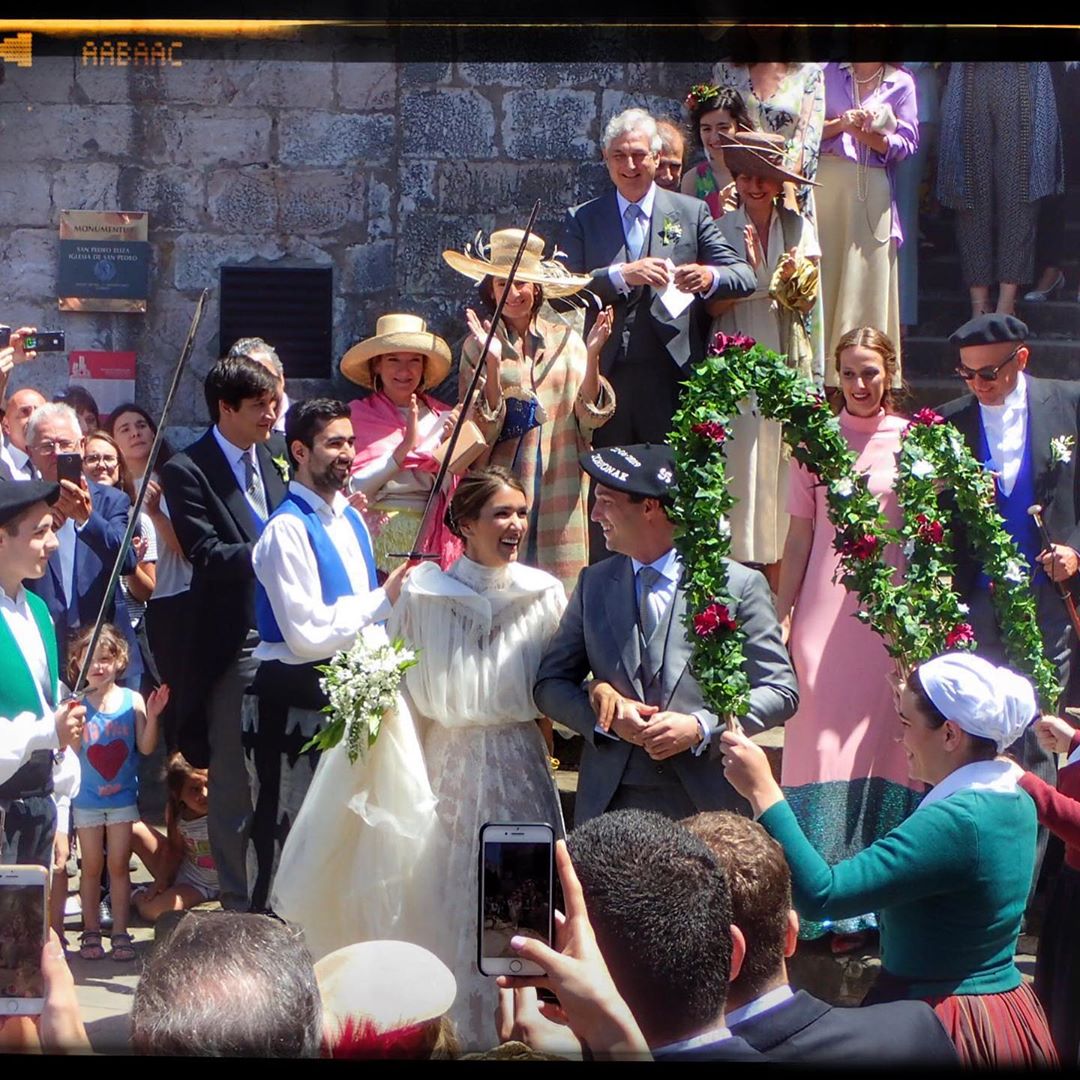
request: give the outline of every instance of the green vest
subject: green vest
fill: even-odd
[[[0,718],[12,718],[24,712],[42,715],[41,702],[35,679],[18,646],[5,618],[0,615]],[[0,800],[48,794],[52,789],[52,756],[49,750],[33,751],[26,763],[0,787]],[[58,694],[58,653],[54,627],[45,602],[27,590],[26,598],[44,644],[50,677],[48,704],[55,706]]]

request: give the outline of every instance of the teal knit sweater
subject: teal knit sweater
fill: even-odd
[[[1013,958],[1034,867],[1036,812],[1031,798],[1019,788],[1015,793],[963,790],[918,810],[894,830],[852,858],[830,868],[805,838],[786,800],[776,804],[761,815],[760,822],[783,847],[791,869],[794,904],[800,915],[816,920],[857,915],[870,910],[878,913],[883,969],[912,982],[909,997],[1008,992],[1022,982]]]

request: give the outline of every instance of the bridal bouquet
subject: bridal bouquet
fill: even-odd
[[[353,764],[377,739],[385,715],[394,705],[402,674],[417,663],[416,653],[399,640],[389,642],[381,628],[365,626],[350,649],[339,651],[328,663],[317,668],[322,674],[320,686],[330,703],[322,710],[331,716],[331,721],[302,748],[328,750],[345,740],[349,759]]]

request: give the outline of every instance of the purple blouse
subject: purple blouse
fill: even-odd
[[[902,245],[902,233],[895,199],[894,178],[894,164],[917,151],[919,140],[918,110],[914,78],[906,70],[894,68],[886,74],[877,90],[862,100],[861,108],[889,103],[897,120],[897,129],[891,133],[882,132],[887,142],[885,153],[881,153],[859,142],[848,131],[821,141],[820,153],[843,157],[855,163],[859,160],[858,147],[866,151],[865,164],[870,167],[886,169],[892,193],[892,222],[890,236]],[[856,107],[852,69],[849,63],[829,62],[824,67],[826,120],[832,119],[849,109]]]

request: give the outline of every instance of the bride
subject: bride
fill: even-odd
[[[478,973],[477,945],[479,829],[487,821],[549,822],[562,834],[561,812],[531,692],[540,659],[565,607],[565,592],[556,577],[516,562],[528,528],[526,496],[519,480],[503,467],[489,467],[463,477],[447,510],[446,524],[464,543],[464,554],[445,571],[428,562],[411,571],[387,628],[418,652],[418,663],[406,672],[397,713],[388,717],[366,759],[350,766],[343,744],[325,753],[283,852],[272,900],[276,913],[302,926],[314,957],[355,941],[386,938],[412,941],[435,952],[453,971],[459,988],[451,1015],[464,1048],[486,1050],[497,1043],[493,1017],[498,995],[494,980]]]

